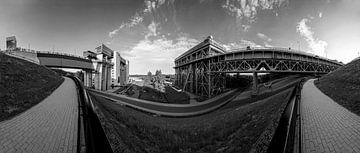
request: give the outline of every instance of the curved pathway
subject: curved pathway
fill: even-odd
[[[65,78],[65,81],[49,96],[41,102],[18,116],[6,121],[0,122],[0,153],[24,152],[28,153],[57,152],[76,152],[77,147],[78,109],[77,92],[75,83],[70,78]]]
[[[360,152],[360,117],[354,114],[346,109],[335,102],[330,98],[321,92],[314,84],[314,78],[305,83],[301,92],[301,118],[302,152],[306,153],[311,152],[317,153],[324,152],[341,152],[343,153]]]

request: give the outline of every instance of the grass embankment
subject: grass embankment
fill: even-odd
[[[331,98],[336,102],[351,111],[360,116],[360,59],[353,61],[338,69],[320,78],[320,81],[315,81],[315,85],[324,93]]]
[[[126,92],[125,92],[128,96],[145,100],[162,103],[181,104],[189,104],[190,96],[183,92],[178,92],[172,88],[168,86],[165,86],[165,92],[162,92],[153,88],[146,86],[144,86],[132,85],[128,91]]]
[[[117,104],[104,98],[91,96],[94,102],[106,117],[104,128],[110,140],[111,145],[116,152],[160,152],[164,153],[169,152],[191,153],[196,152],[202,153],[215,152],[248,152],[264,132],[270,129],[274,129],[274,122],[278,121],[288,100],[289,100],[292,89],[287,89],[271,97],[246,105],[239,107],[228,108],[215,111],[215,112],[199,116],[187,118],[178,118],[156,117]]]
[[[120,88],[116,90],[112,93],[117,93],[118,94],[122,92],[130,86],[128,85],[124,86],[118,87]]]
[[[0,121],[6,120],[26,110],[40,102],[49,95],[62,83],[64,79],[54,72],[42,66],[23,60],[8,56],[0,52]]]

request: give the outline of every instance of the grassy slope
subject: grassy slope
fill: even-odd
[[[269,125],[279,118],[282,109],[289,100],[291,89],[282,92],[272,97],[254,103],[239,107],[225,109],[200,116],[188,118],[177,118],[155,117],[142,113],[126,107],[120,106],[112,102],[100,97],[92,97],[94,102],[98,105],[100,109],[107,117],[107,121],[105,121],[105,129],[116,152],[184,152],[182,153],[191,152],[248,152],[256,141]]]
[[[130,90],[134,89],[139,91],[139,96],[137,97],[133,95],[135,93],[133,92],[128,92],[128,96],[145,100],[162,103],[182,104],[189,104],[189,97],[186,93],[182,92],[178,92],[168,86],[165,86],[165,92],[161,92],[161,91],[155,89],[148,86],[143,86],[133,85]]]
[[[8,119],[26,110],[40,102],[49,95],[63,82],[63,79],[54,72],[42,66],[37,65],[27,61],[8,56],[0,52],[0,121]]]
[[[334,100],[336,102],[358,115],[360,115],[360,60],[357,60],[349,63],[333,72],[321,77],[319,82],[315,80],[315,85],[324,93]]]

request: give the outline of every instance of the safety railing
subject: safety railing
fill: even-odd
[[[113,152],[108,139],[102,126],[98,116],[96,112],[96,108],[89,97],[89,96],[82,83],[79,78],[72,76],[67,76],[74,81],[77,87],[78,94],[79,100],[79,113],[78,128],[78,132],[77,153],[87,153],[108,152]]]
[[[87,58],[80,56],[72,54],[65,53],[52,51],[41,51],[28,49],[22,48],[15,48],[17,49],[9,50],[4,50],[7,51],[16,51],[14,50],[18,51],[32,53],[39,53],[48,54],[61,55],[74,57],[78,58],[87,59]]]
[[[291,153],[289,152],[297,153],[301,152],[301,136],[300,131],[301,133],[300,120],[300,102],[301,92],[302,86],[305,80],[305,78],[303,78],[296,86],[292,93],[291,97],[292,97],[286,107],[282,115],[277,128],[268,148],[267,152],[286,153]]]

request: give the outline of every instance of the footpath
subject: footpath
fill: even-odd
[[[0,153],[26,152],[27,153],[51,153],[62,152],[75,153],[77,149],[78,113],[78,97],[75,83],[69,78],[65,78],[65,81],[49,96],[41,102],[23,113],[9,120],[0,122]]]
[[[321,92],[314,84],[314,78],[305,83],[301,92],[301,132],[302,140],[301,144],[303,153],[339,152],[346,153],[360,153],[360,117],[346,109]]]

